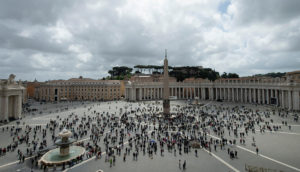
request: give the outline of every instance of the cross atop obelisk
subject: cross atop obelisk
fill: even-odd
[[[165,59],[167,59],[167,49],[165,49]]]
[[[168,68],[167,51],[166,49],[165,51],[164,68],[164,82],[162,83],[164,83],[163,87],[164,85],[163,100],[163,113],[165,117],[168,117],[170,114],[170,108],[169,91],[169,83]]]

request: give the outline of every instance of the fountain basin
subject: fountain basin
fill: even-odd
[[[61,155],[60,152],[60,148],[57,148],[50,151],[43,155],[40,160],[40,163],[42,163],[48,166],[57,165],[61,165],[64,163],[70,162],[71,161],[75,159],[80,156],[81,156],[85,153],[85,149],[83,147],[77,146],[70,146],[69,149],[69,154],[65,155]]]

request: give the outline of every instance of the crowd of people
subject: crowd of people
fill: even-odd
[[[263,111],[256,109],[243,106],[228,106],[224,104],[210,104],[204,105],[183,103],[171,106],[171,114],[167,116],[162,115],[162,105],[158,102],[146,102],[132,103],[128,102],[123,106],[118,106],[118,103],[112,102],[104,102],[100,103],[92,103],[84,105],[84,111],[81,115],[74,109],[68,108],[66,112],[68,116],[55,116],[42,125],[38,125],[12,126],[2,127],[2,133],[9,132],[11,137],[11,143],[5,146],[1,144],[0,155],[6,156],[7,152],[15,152],[17,149],[17,154],[20,164],[24,162],[26,157],[31,157],[31,168],[37,168],[48,169],[47,165],[39,166],[39,157],[44,153],[53,148],[54,143],[57,139],[58,133],[65,128],[73,132],[73,138],[77,140],[75,144],[86,148],[85,156],[79,158],[62,166],[63,170],[67,165],[70,167],[87,159],[91,158],[102,159],[112,167],[116,164],[117,157],[120,157],[125,163],[132,156],[132,161],[138,161],[140,156],[147,156],[152,159],[155,156],[163,156],[168,153],[173,156],[178,156],[185,154],[192,156],[199,156],[198,149],[204,149],[211,153],[213,146],[213,151],[227,151],[229,158],[234,159],[238,157],[238,152],[234,145],[239,144],[241,145],[250,144],[255,147],[257,154],[259,149],[254,137],[256,132],[275,131],[281,130],[283,126],[288,126],[290,130],[292,125],[288,125],[287,119],[291,115],[298,116],[285,110],[271,111]],[[183,159],[183,164],[179,159],[179,168],[183,170],[187,168],[187,160]],[[283,124],[275,124],[272,117],[277,113]]]

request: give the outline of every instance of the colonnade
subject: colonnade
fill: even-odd
[[[190,86],[170,86],[169,91],[171,97],[174,97],[174,99],[189,99],[212,100],[222,100],[236,102],[248,103],[267,104],[271,104],[275,105],[292,110],[300,110],[299,94],[300,90],[296,90],[285,88],[284,89],[277,87],[273,88],[247,87],[233,87],[207,86]],[[125,94],[125,98],[130,101],[151,100],[159,100],[163,98],[163,86],[148,86],[142,85],[140,86],[138,85],[134,87],[126,87]]]

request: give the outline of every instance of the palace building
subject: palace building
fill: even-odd
[[[124,94],[122,90],[122,85],[123,85],[122,81],[116,80],[96,80],[88,78],[78,77],[80,78],[72,78],[68,80],[53,80],[41,83],[35,89],[35,99],[39,101],[49,102],[62,101],[83,101],[81,100],[98,101],[119,100]]]
[[[270,104],[286,109],[293,110],[300,110],[300,71],[296,71],[292,72],[288,72],[285,76],[280,78],[262,77],[246,77],[230,79],[218,79],[214,81],[210,81],[206,79],[197,79],[191,78],[187,79],[182,82],[176,82],[176,78],[169,77],[169,89],[170,97],[177,99],[189,99],[212,100],[239,102],[247,103]],[[137,75],[132,77],[131,77],[129,81],[125,82],[125,99],[130,101],[151,100],[163,100],[163,90],[164,88],[163,75]]]

